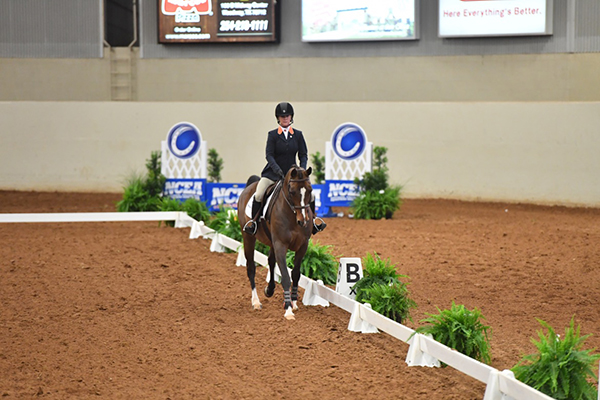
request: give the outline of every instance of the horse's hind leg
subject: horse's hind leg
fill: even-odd
[[[284,296],[284,308],[286,311],[284,317],[289,320],[295,319],[292,309],[291,294],[290,290],[291,282],[286,263],[286,255],[287,249],[283,244],[275,245],[274,243],[274,248],[275,258],[280,270],[281,276],[281,283],[283,288]]]
[[[301,264],[306,253],[308,244],[295,252],[294,259],[294,267],[292,271],[292,285],[291,294],[292,308],[294,311],[299,309],[297,303],[298,297],[298,287],[301,274]]]
[[[252,306],[254,310],[258,310],[262,309],[262,305],[259,299],[256,288],[255,279],[256,269],[256,265],[254,261],[254,250],[255,240],[253,236],[247,234],[243,234],[244,238],[243,240],[244,246],[244,252],[246,260],[247,275],[249,279],[252,291]]]
[[[265,287],[265,296],[269,298],[273,296],[275,288],[275,264],[276,266],[275,254],[273,250],[273,248],[271,248],[269,252],[268,259],[269,268],[270,274],[270,279],[267,287]]]

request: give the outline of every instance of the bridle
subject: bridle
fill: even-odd
[[[302,206],[296,206],[291,203],[288,197],[290,191],[289,187],[289,183],[292,182],[304,182],[309,181],[309,180],[308,176],[307,178],[299,179],[289,179],[288,184],[287,193],[283,192],[284,198],[289,206],[291,208],[295,215],[297,215],[298,210],[306,209],[310,207],[310,204],[309,204]]]

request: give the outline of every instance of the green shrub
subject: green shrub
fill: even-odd
[[[230,210],[224,210],[219,213],[227,213],[227,218],[225,224],[220,227],[217,232],[221,234],[229,237],[239,242],[242,242],[242,232],[237,219],[237,213],[231,212],[231,208]]]
[[[354,218],[361,219],[379,219],[384,218],[388,219],[392,217],[394,212],[400,208],[401,202],[400,198],[401,186],[390,186],[388,183],[388,169],[386,165],[388,158],[384,156],[387,152],[387,148],[383,147],[375,147],[373,151],[374,153],[374,169],[370,172],[366,172],[361,179],[357,178],[353,182],[358,186],[359,194],[353,201],[351,206],[354,214]]]
[[[512,369],[517,379],[538,390],[556,399],[561,400],[579,399],[584,400],[594,400],[598,398],[598,391],[589,380],[590,379],[597,383],[597,378],[593,371],[600,359],[600,354],[590,354],[591,350],[582,350],[583,342],[591,335],[580,336],[580,325],[575,330],[574,323],[574,318],[572,318],[569,327],[565,329],[565,334],[562,340],[548,323],[538,319],[539,323],[549,331],[545,336],[542,330],[538,331],[539,342],[532,340],[538,350],[537,354],[527,355]]]
[[[313,168],[313,175],[315,184],[320,184],[325,183],[325,157],[318,152],[311,154],[311,160]]]
[[[481,324],[481,320],[485,318],[478,309],[469,310],[463,305],[456,305],[453,300],[451,310],[438,310],[439,314],[427,314],[429,317],[420,321],[430,324],[416,329],[416,333],[429,334],[437,341],[461,353],[485,363],[489,364],[491,360],[488,331],[491,333],[491,327]]]
[[[164,185],[166,180],[165,176],[161,172],[161,153],[158,151],[153,151],[151,155],[150,159],[146,160],[146,167],[147,171],[146,178],[144,184],[146,189],[151,197],[158,197],[162,196]]]
[[[164,212],[173,211],[182,211],[182,206],[179,200],[166,197],[160,199],[160,211],[166,211]],[[165,225],[172,227],[174,226],[174,221],[165,221]]]
[[[331,252],[333,247],[329,245],[321,245],[317,242],[313,242],[310,238],[307,251],[301,263],[301,273],[306,276],[314,280],[320,280],[327,285],[333,285],[337,282],[338,263],[335,256]],[[289,268],[293,268],[295,253],[289,250],[286,255],[286,263]]]
[[[378,284],[366,289],[364,298],[365,302],[369,303],[373,310],[399,323],[401,323],[407,319],[413,320],[410,315],[410,310],[417,307],[416,303],[409,297],[409,293],[406,284],[402,282],[396,282],[390,285]]]
[[[199,221],[207,221],[212,217],[205,203],[193,198],[186,199],[183,203],[179,200],[166,197],[162,197],[159,202],[160,206],[160,211],[182,211],[187,213],[191,217]],[[174,221],[165,221],[165,225],[173,227],[174,225]]]
[[[129,181],[124,190],[123,198],[117,204],[117,211],[122,212],[156,211],[160,210],[160,198],[152,196],[145,187],[144,178],[137,176],[133,176]]]
[[[223,167],[223,159],[219,157],[218,152],[214,148],[209,150],[208,155],[207,165],[208,173],[208,182],[215,182],[217,183],[221,181],[221,171]]]
[[[374,191],[379,192],[379,191],[387,189],[388,185],[388,178],[387,171],[382,169],[375,169],[371,172],[365,172],[361,180],[360,178],[354,181],[358,185],[359,191],[363,191],[368,192]]]
[[[123,199],[117,203],[117,211],[122,212],[153,211],[159,211],[161,206],[160,200],[166,178],[161,173],[161,159],[160,152],[156,151],[151,153],[150,159],[146,160],[146,174],[142,176],[135,175],[128,180],[127,185],[124,189]]]
[[[367,290],[373,286],[382,285],[388,286],[400,282],[399,278],[406,278],[406,276],[397,273],[394,263],[393,265],[389,259],[383,261],[377,253],[373,255],[369,254],[362,260],[363,268],[363,276],[353,287],[353,289],[356,294],[356,300],[364,303],[368,297]]]
[[[376,146],[373,151],[374,153],[374,158],[373,162],[376,169],[379,169],[387,171],[387,169],[386,165],[388,160],[386,156],[387,152],[387,148],[379,146]]]
[[[388,219],[392,217],[395,211],[399,209],[401,204],[400,195],[401,187],[391,187],[384,190],[376,191],[366,191],[360,192],[359,196],[355,198],[352,204],[352,208],[354,213],[354,218],[359,219],[379,219],[384,218]]]
[[[224,235],[241,243],[242,241],[242,233],[235,210],[224,208],[215,214],[208,224],[209,227],[218,233]],[[228,253],[235,252],[235,250],[228,249],[224,250]]]
[[[221,209],[214,214],[208,223],[208,227],[218,232],[226,226],[229,222],[230,216],[228,209]],[[240,236],[241,238],[241,233]]]
[[[210,220],[211,214],[205,202],[200,201],[194,198],[187,198],[181,205],[181,210],[187,213],[189,216],[198,221],[202,221],[206,223]]]
[[[358,185],[360,191],[376,191],[385,190],[388,186],[388,169],[386,165],[388,160],[385,155],[387,152],[387,148],[378,146],[373,149],[374,156],[373,159],[373,168],[371,172],[367,172],[363,175],[362,179],[356,178],[354,183]]]

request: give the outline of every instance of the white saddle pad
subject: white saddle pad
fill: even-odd
[[[250,218],[252,218],[252,206],[254,202],[255,195],[252,195],[252,196],[248,202],[245,209],[245,215]],[[266,215],[267,210],[272,197],[272,192],[267,198],[262,210],[262,215],[263,219]]]

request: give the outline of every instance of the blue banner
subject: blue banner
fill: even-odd
[[[357,185],[352,180],[328,180],[326,182],[325,205],[330,206],[335,206],[346,207],[350,206],[352,202],[359,194]]]
[[[204,187],[206,184],[206,179],[171,179],[167,178],[164,186],[164,190],[163,194],[168,197],[182,201],[184,201],[188,198],[194,198],[200,201],[205,201],[204,194]]]
[[[210,211],[215,211],[220,210],[224,205],[224,207],[237,209],[237,204],[240,196],[245,187],[245,183],[207,183],[206,203]]]
[[[164,195],[184,202],[188,198],[194,198],[205,203],[211,212],[215,212],[219,210],[223,207],[237,209],[237,204],[240,196],[245,187],[245,183],[212,183],[208,182],[204,179],[167,179],[165,184]],[[345,204],[338,201],[331,202],[327,200],[328,184],[314,184],[312,186],[315,199],[315,206],[316,214],[321,217],[329,216],[329,205],[344,206]],[[341,193],[347,193],[346,186],[341,186],[337,184],[333,186],[333,192],[339,198]]]

